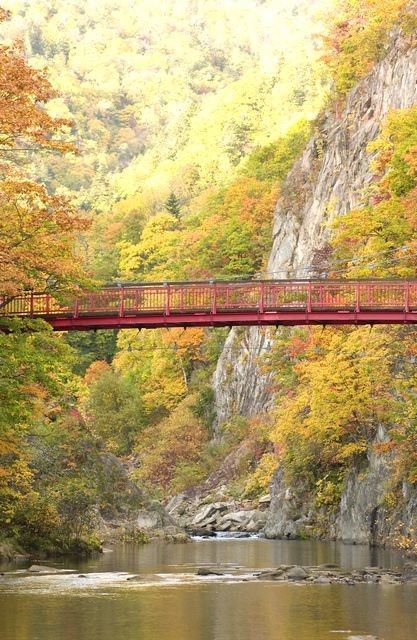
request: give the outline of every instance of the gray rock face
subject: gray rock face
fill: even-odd
[[[388,483],[393,473],[391,457],[376,453],[372,447],[368,454],[368,466],[364,469],[352,469],[346,479],[339,508],[335,513],[326,513],[327,526],[326,537],[340,539],[347,543],[366,544],[389,544],[397,538],[399,522],[403,531],[417,530],[417,490],[409,485],[403,483],[403,497],[394,510],[388,513],[384,504],[384,497]],[[305,489],[302,485],[290,487],[286,484],[282,471],[276,471],[271,486],[272,499],[264,531],[267,538],[296,538],[309,534],[314,528],[321,514],[316,508],[312,499],[308,499]],[[383,429],[379,428],[375,443],[384,441],[386,437]]]
[[[28,569],[28,572],[35,573],[46,573],[51,574],[60,572],[60,570],[53,567],[41,565],[39,565],[33,564],[35,565],[31,565]]]
[[[358,84],[350,93],[343,113],[329,116],[318,134],[310,142],[301,158],[294,166],[282,188],[282,196],[277,205],[273,233],[273,244],[268,265],[270,277],[282,278],[289,277],[307,278],[311,272],[310,266],[316,251],[326,245],[329,233],[327,223],[337,216],[344,214],[361,202],[364,191],[373,179],[370,164],[373,156],[366,150],[370,142],[375,139],[388,112],[392,109],[409,107],[417,103],[417,49],[408,49],[397,33],[393,40],[385,59],[377,65],[372,73]],[[248,330],[234,329],[230,332],[214,376],[215,401],[218,425],[235,415],[252,416],[267,411],[272,402],[269,377],[261,372],[258,365],[259,359],[271,345],[272,334],[270,329],[252,327]]]
[[[282,470],[278,470],[274,475],[271,485],[271,494],[272,498],[264,532],[267,538],[279,538],[294,539],[301,536],[304,528],[309,521],[307,516],[312,510],[312,505],[306,500],[304,487],[300,486],[296,492],[286,484]]]
[[[359,474],[353,470],[349,475],[346,482],[346,486],[341,499],[340,510],[336,522],[336,533],[337,537],[347,542],[370,543],[375,541],[377,523],[378,519],[378,512],[386,490],[386,484],[392,472],[387,458],[370,451],[368,455],[368,468],[365,473]],[[384,431],[380,428],[375,442],[383,442],[385,438]]]
[[[294,166],[282,188],[282,196],[276,208],[272,247],[268,268],[271,277],[307,278],[312,273],[311,265],[317,252],[325,247],[328,240],[330,221],[361,204],[365,193],[373,178],[371,168],[372,155],[367,146],[376,138],[386,116],[391,109],[404,108],[417,104],[417,49],[408,47],[397,32],[392,37],[385,59],[376,65],[373,71],[354,88],[348,97],[344,112],[328,115],[318,133],[310,142],[301,158]],[[272,333],[267,329],[252,328],[246,331],[231,330],[213,378],[219,434],[222,422],[237,414],[251,416],[267,412],[273,400],[269,377],[261,372],[258,363],[272,343]],[[368,470],[352,471],[347,481],[339,512],[330,523],[329,537],[338,537],[351,542],[383,541],[393,534],[393,523],[388,522],[381,503],[386,481],[390,476],[389,459],[370,453]],[[306,532],[315,518],[314,506],[304,499],[300,486],[294,493],[285,484],[281,473],[277,472],[272,483],[270,512],[265,530],[267,536],[292,538]],[[405,529],[416,525],[417,493],[411,486],[403,484],[403,501],[398,506],[394,521],[403,522]]]
[[[255,327],[247,329],[232,329],[227,338],[216,368],[213,383],[215,393],[216,415],[215,433],[218,439],[221,439],[221,424],[235,415],[250,416],[268,409],[272,403],[272,397],[269,390],[270,377],[259,370],[259,357],[269,349],[272,343],[272,331],[268,328],[259,329]]]
[[[299,566],[295,566],[287,571],[286,575],[289,580],[303,580],[307,578],[309,574],[307,572],[303,567]]]
[[[216,510],[213,504],[209,504],[209,505],[204,506],[196,515],[192,521],[192,525],[195,526],[200,524],[206,521],[206,524],[208,524],[207,520],[212,519],[213,514],[217,511]]]
[[[216,532],[232,531],[244,535],[260,532],[265,525],[267,517],[267,510],[260,508],[264,505],[251,501],[215,501],[201,504],[201,497],[197,496],[193,501],[188,501],[183,497],[184,505],[182,509],[177,501],[173,502],[176,509],[180,509],[181,513],[179,520],[180,524],[188,531],[194,535],[206,536]],[[207,497],[202,499],[206,501]]]

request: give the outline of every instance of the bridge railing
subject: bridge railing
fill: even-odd
[[[165,315],[194,313],[217,314],[224,312],[252,311],[260,313],[278,311],[301,311],[309,312],[330,310],[349,311],[372,310],[417,310],[417,281],[355,281],[314,280],[310,281],[204,282],[129,285],[105,287],[97,291],[86,292],[67,304],[61,303],[50,294],[26,292],[10,299],[0,295],[0,315],[26,317],[76,317],[102,315],[119,317],[142,314]]]

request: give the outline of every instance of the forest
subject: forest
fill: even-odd
[[[2,2],[0,33],[0,207],[0,292],[11,299],[23,290],[49,291],[60,300],[103,283],[280,277],[267,271],[275,209],[288,173],[312,136],[317,136],[325,113],[341,111],[352,88],[384,57],[393,28],[400,30],[409,46],[416,41],[416,15],[406,0],[299,0],[277,10],[274,0],[233,2],[227,8],[213,0],[170,2],[163,16],[153,2],[74,0],[70,3],[14,0]],[[259,366],[272,378],[274,406],[267,416],[237,416],[216,426],[213,375],[229,329],[186,329],[54,334],[43,321],[4,321],[0,338],[0,541],[23,550],[86,551],[101,547],[98,522],[124,512],[128,503],[152,498],[164,501],[205,481],[238,449],[244,452],[227,487],[234,499],[254,499],[266,494],[274,472],[281,467],[289,480],[302,481],[315,503],[331,512],[338,506],[348,470],[365,462],[371,446],[393,455],[395,471],[386,492],[387,509],[401,500],[401,482],[417,484],[417,340],[413,327],[280,329]],[[415,277],[417,242],[417,106],[391,111],[371,147],[373,179],[359,206],[331,224],[326,269],[329,277]],[[400,548],[417,551],[417,539],[408,533],[391,542]],[[382,423],[387,433],[386,442],[372,445]],[[139,492],[132,497],[132,482]]]

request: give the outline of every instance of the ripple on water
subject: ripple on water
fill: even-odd
[[[81,595],[85,593],[97,592],[101,595],[108,595],[103,589],[112,588],[112,596],[116,590],[139,589],[185,585],[197,585],[205,582],[210,583],[215,581],[224,583],[237,582],[242,582],[247,578],[247,574],[240,574],[226,573],[219,575],[198,576],[194,573],[184,572],[136,575],[128,572],[92,572],[83,574],[63,572],[58,574],[38,575],[31,575],[19,570],[3,575],[0,582],[0,594],[8,593],[47,594],[71,593]]]

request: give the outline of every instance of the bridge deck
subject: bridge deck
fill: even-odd
[[[68,304],[61,303],[50,294],[26,292],[10,300],[0,296],[0,316],[9,317],[43,318],[56,330],[88,330],[112,328],[144,328],[202,326],[222,326],[334,324],[384,324],[417,323],[417,281],[390,280],[338,281],[334,280],[218,282],[195,282],[114,286],[83,294]]]

